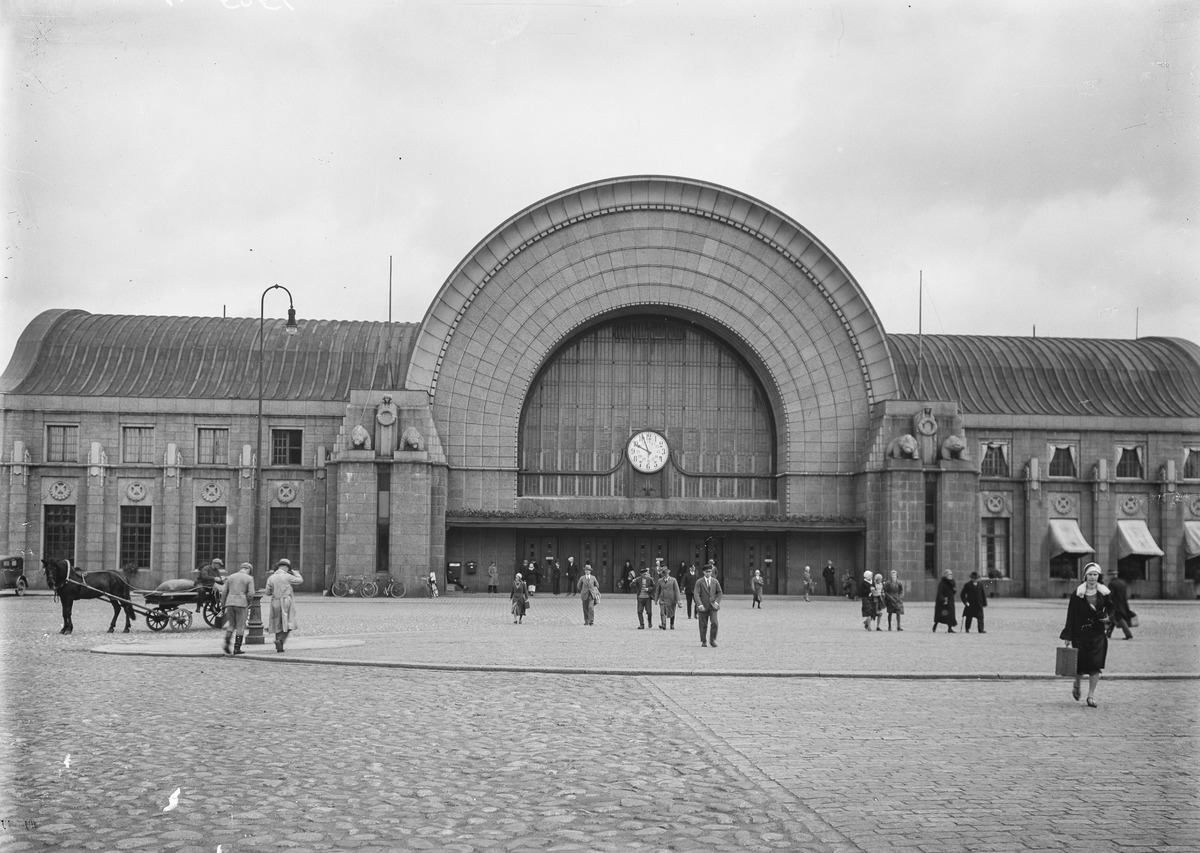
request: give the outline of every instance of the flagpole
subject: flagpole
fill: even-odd
[[[919,271],[919,299],[918,322],[918,394],[921,400],[924,401],[923,362],[923,271]]]

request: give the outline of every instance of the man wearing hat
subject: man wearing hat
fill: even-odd
[[[652,629],[652,604],[654,596],[655,581],[651,576],[648,566],[643,566],[640,574],[636,577],[633,585],[636,596],[637,613],[639,623],[638,630],[646,628],[646,622]],[[643,620],[643,611],[645,616]]]
[[[696,583],[694,592],[702,646],[717,647],[718,621],[718,614],[722,597],[722,590],[719,581],[713,576],[714,566],[711,561],[703,567],[703,575]]]
[[[965,633],[970,633],[972,620],[977,618],[979,627],[978,634],[986,633],[984,626],[984,609],[987,605],[987,599],[985,590],[979,582],[979,576],[978,572],[972,572],[968,581],[963,587],[960,593],[960,599],[964,605],[963,617]]]
[[[225,628],[224,651],[226,655],[237,655],[244,654],[241,649],[246,628],[248,610],[255,592],[252,563],[242,562],[239,571],[227,579],[222,593],[221,606],[225,615]],[[236,644],[232,643],[236,632]]]
[[[197,597],[196,612],[200,612],[207,601],[215,601],[214,594],[214,586],[218,585],[223,581],[224,563],[220,558],[214,558],[208,564],[201,566],[198,570],[199,577],[196,582],[196,586],[199,591]]]

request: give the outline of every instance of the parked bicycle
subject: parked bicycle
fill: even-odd
[[[331,589],[332,594],[337,597],[346,597],[356,593],[364,598],[377,596],[378,592],[378,585],[373,581],[367,580],[362,576],[347,576],[336,579]]]
[[[398,577],[388,575],[388,579],[382,588],[383,594],[388,597],[402,598],[406,595],[407,589],[406,584]]]

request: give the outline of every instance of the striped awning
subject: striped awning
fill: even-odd
[[[1185,551],[1186,555],[1189,559],[1193,557],[1200,556],[1200,521],[1185,521]]]
[[[1060,554],[1087,554],[1094,553],[1094,549],[1090,546],[1084,537],[1075,519],[1050,519],[1050,534],[1053,546],[1051,556],[1056,556]]]
[[[1120,559],[1133,555],[1148,556],[1163,556],[1164,552],[1159,548],[1148,528],[1145,521],[1141,519],[1132,519],[1117,521],[1118,549]]]

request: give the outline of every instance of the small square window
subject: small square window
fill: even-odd
[[[1187,449],[1182,475],[1184,479],[1200,479],[1200,448],[1192,447]]]
[[[122,432],[122,463],[154,463],[153,427],[123,427]]]
[[[1116,468],[1116,478],[1131,478],[1140,479],[1144,478],[1143,452],[1140,446],[1119,447],[1119,456]]]
[[[302,465],[302,449],[303,431],[298,429],[272,429],[271,460],[271,465]]]
[[[228,429],[220,428],[199,428],[197,439],[197,464],[223,465],[228,464]]]
[[[73,463],[78,462],[78,425],[49,425],[47,429],[46,462],[60,462]]]
[[[1077,477],[1076,453],[1074,445],[1056,445],[1049,467],[1049,477]]]
[[[1008,460],[1008,448],[1005,442],[985,442],[983,446],[983,452],[981,466],[981,475],[992,477],[1010,477],[1010,470]]]

